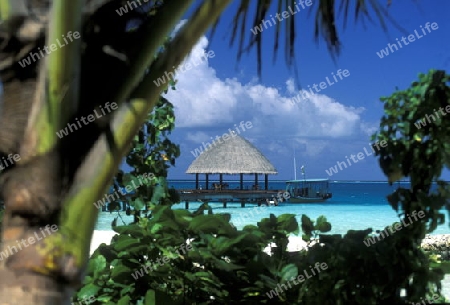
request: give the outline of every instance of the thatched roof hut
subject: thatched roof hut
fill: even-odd
[[[257,148],[247,140],[233,132],[231,136],[221,141],[216,141],[211,144],[204,145],[205,151],[198,156],[187,169],[186,173],[191,174],[196,174],[196,188],[198,188],[198,174],[206,174],[206,185],[208,185],[208,174],[220,174],[220,184],[222,184],[222,174],[233,175],[240,174],[241,190],[243,187],[243,174],[255,174],[255,185],[258,185],[258,174],[265,174],[265,190],[268,186],[268,175],[279,173],[271,163]]]

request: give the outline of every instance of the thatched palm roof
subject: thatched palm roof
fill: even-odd
[[[196,158],[185,172],[190,174],[194,174],[198,173],[209,174],[278,174],[275,168],[270,162],[257,148],[248,141],[235,133],[226,140],[221,139],[220,143],[216,142]]]

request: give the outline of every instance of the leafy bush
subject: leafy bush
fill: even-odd
[[[256,226],[247,226],[242,230],[238,230],[229,223],[230,214],[214,215],[209,207],[204,205],[198,211],[174,210],[167,206],[159,206],[155,208],[152,218],[143,220],[138,224],[113,228],[121,235],[114,236],[111,246],[102,245],[91,258],[85,285],[78,294],[79,298],[85,295],[96,295],[98,302],[122,304],[229,304],[234,302],[244,304],[261,304],[270,303],[266,294],[279,281],[285,281],[297,271],[295,265],[291,264],[292,258],[285,250],[270,256],[262,251],[268,243],[274,242],[281,248],[285,248],[288,242],[287,235],[298,230],[298,225],[294,215],[282,215],[277,218],[273,215],[268,219],[264,219]],[[175,257],[167,263],[136,279],[132,275],[146,263],[153,262],[164,255]],[[189,239],[192,251],[173,256],[173,252]],[[295,290],[287,292],[290,299],[295,295]],[[202,214],[205,209],[209,211],[208,215]]]
[[[113,189],[116,194],[121,194],[121,196],[115,200],[111,201],[108,206],[109,212],[119,211],[124,201],[127,205],[126,214],[134,216],[134,223],[137,223],[141,217],[150,217],[150,211],[157,205],[170,205],[179,202],[179,194],[173,189],[169,189],[166,181],[167,171],[170,166],[175,164],[175,160],[180,154],[180,147],[170,141],[169,136],[174,127],[175,118],[172,104],[166,99],[161,97],[159,102],[153,111],[149,114],[147,122],[143,125],[133,141],[133,147],[126,159],[126,164],[133,169],[126,173],[121,169],[114,180]],[[132,191],[122,195],[119,190],[125,189],[127,187],[131,187]],[[142,175],[147,175],[150,179],[142,179]],[[117,224],[115,219],[113,225]]]
[[[77,294],[78,299],[95,294],[98,304],[300,304],[399,304],[404,301],[400,294],[400,287],[414,292],[418,296],[430,296],[438,292],[432,287],[438,287],[444,273],[430,270],[428,258],[410,239],[407,230],[401,231],[368,248],[363,242],[370,231],[349,231],[344,237],[319,234],[319,242],[309,247],[307,251],[292,253],[287,252],[288,237],[290,233],[297,234],[300,229],[294,214],[286,214],[263,219],[255,226],[250,224],[239,231],[229,223],[230,214],[215,215],[207,205],[203,205],[196,213],[185,210],[174,210],[168,206],[159,206],[154,209],[154,217],[129,226],[113,227],[120,234],[114,237],[110,246],[104,244],[97,249],[90,260],[85,285]],[[310,239],[315,231],[326,232],[332,228],[322,215],[315,224],[303,214],[302,225],[305,239]],[[306,270],[311,275],[310,268],[317,263],[326,263],[329,268],[297,285],[292,284],[292,277],[296,278]],[[171,257],[170,262],[146,272],[141,266],[154,262],[164,256]],[[173,253],[189,239],[192,250],[177,254]],[[269,256],[262,250],[270,243],[277,245]],[[280,284],[290,288],[270,294]],[[208,209],[208,214],[204,216],[203,211]]]

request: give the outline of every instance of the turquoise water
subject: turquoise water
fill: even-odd
[[[282,203],[278,206],[257,207],[256,204],[247,204],[245,208],[241,208],[239,203],[229,203],[227,208],[223,208],[221,203],[210,203],[215,213],[228,213],[232,215],[231,221],[236,227],[241,228],[247,224],[254,224],[262,218],[267,217],[271,214],[279,215],[287,213],[296,214],[299,222],[303,213],[315,220],[319,215],[324,215],[332,225],[332,230],[329,234],[344,234],[350,229],[360,230],[370,228],[377,230],[391,224],[399,219],[396,212],[391,208],[387,201],[386,196],[398,188],[399,184],[390,185],[385,182],[330,182],[330,190],[334,196],[325,203],[319,204],[294,204]],[[96,228],[98,230],[111,230],[111,222],[117,213],[101,212]],[[449,217],[447,210],[441,210],[445,215],[446,223],[438,227],[432,234],[450,234]],[[195,188],[194,181],[169,181],[169,185],[179,189]],[[285,189],[285,181],[269,181],[269,189]],[[231,188],[239,187],[239,182],[228,182]],[[190,210],[197,208],[201,203],[190,203]],[[129,222],[131,218],[120,212],[125,222]],[[251,187],[254,181],[247,181],[243,187]],[[184,208],[184,203],[173,206],[175,209]],[[210,183],[217,182],[210,179]],[[204,189],[204,181],[202,184]]]

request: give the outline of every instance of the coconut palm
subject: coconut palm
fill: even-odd
[[[47,1],[43,0],[0,0],[1,34],[0,57],[0,74],[3,84],[3,96],[0,120],[0,153],[14,160],[14,165],[5,169],[0,178],[0,187],[6,208],[2,228],[2,251],[8,251],[18,246],[21,250],[0,259],[0,304],[67,304],[76,287],[80,284],[89,255],[89,243],[99,211],[92,203],[104,195],[129,148],[133,138],[168,85],[159,87],[153,82],[178,66],[188,54],[201,36],[211,28],[213,33],[224,10],[231,4],[232,0],[152,0],[148,1],[96,0]],[[321,0],[314,2],[310,9],[315,15],[315,37],[324,39],[332,55],[339,55],[340,40],[336,27],[337,15],[341,14],[345,20],[352,9],[356,17],[369,17],[373,14],[384,28],[385,8],[375,0]],[[261,75],[261,53],[262,39],[266,34],[249,35],[248,26],[258,26],[273,6],[280,13],[295,5],[294,0],[261,0],[253,3],[249,0],[240,0],[232,21],[231,43],[238,43],[237,58],[256,47],[259,74]],[[275,33],[274,55],[278,52],[279,44],[284,40],[287,66],[294,67],[296,28],[296,18],[288,18],[269,33]],[[174,28],[188,11],[195,11],[184,26],[168,40]],[[36,244],[31,241],[48,231],[43,243]],[[94,112],[102,114],[92,123],[88,116]],[[129,12],[120,15],[115,11],[121,7],[128,7]],[[83,116],[89,120],[88,124],[79,121]],[[67,134],[61,133],[70,123],[73,129],[66,129]]]

